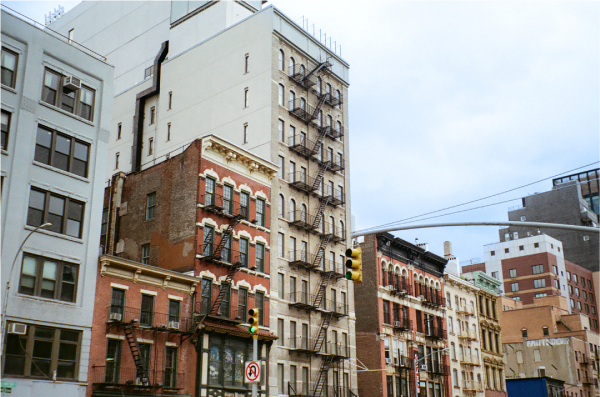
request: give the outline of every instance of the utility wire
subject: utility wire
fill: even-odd
[[[374,229],[379,229],[388,226],[405,223],[409,220],[436,213],[450,209],[473,203],[504,194],[513,191],[550,179],[557,177],[561,175],[575,171],[599,163],[600,161],[596,161],[589,164],[570,170],[548,177],[511,189],[498,193],[481,198],[456,205],[414,216],[389,223],[356,231],[356,233],[363,232]],[[470,211],[468,210],[483,208],[489,206],[496,205],[519,199],[519,198],[513,199],[488,205],[455,212],[422,219],[414,220],[418,221],[461,212]]]

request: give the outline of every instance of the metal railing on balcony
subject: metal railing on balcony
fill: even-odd
[[[291,397],[315,397],[315,393],[316,383],[305,383],[298,381],[294,383],[288,381],[288,386],[287,395]],[[320,389],[319,397],[357,397],[358,393],[357,389],[353,389],[348,387],[336,386],[325,386]]]
[[[212,307],[207,307],[207,303],[202,304],[198,313],[201,315],[206,315],[208,319],[224,321],[238,324],[246,322],[247,312],[240,313],[237,306],[231,304],[231,302],[225,301],[221,301],[218,309],[212,314],[208,313]]]
[[[422,292],[423,300],[423,304],[433,306],[441,306],[441,307],[445,306],[445,299],[442,295],[442,294],[436,291],[431,291],[425,290],[423,291]]]
[[[309,176],[304,172],[298,172],[290,173],[289,184],[293,187],[303,192],[307,193],[311,193],[317,190],[318,186],[315,182],[315,178]]]
[[[428,363],[428,367],[427,371],[431,374],[440,375],[447,375],[449,371],[449,367],[444,364],[438,361],[438,362],[433,361]]]
[[[412,320],[406,317],[406,318],[395,319],[393,323],[393,328],[397,330],[412,330]]]
[[[344,127],[342,126],[327,125],[318,127],[320,132],[323,132],[325,136],[327,136],[332,139],[337,139],[343,136],[344,134]]]
[[[295,337],[289,337],[289,344],[290,350],[300,353],[309,354],[316,354],[313,348],[314,346],[314,342],[312,338],[305,336],[299,336]]]
[[[289,78],[294,81],[298,84],[307,89],[317,84],[314,76],[308,76],[309,70],[308,72],[304,65],[300,64],[294,64],[289,66]]]
[[[442,327],[434,326],[426,326],[425,329],[425,337],[427,337],[433,339],[446,339],[446,332]]]
[[[327,162],[328,166],[327,170],[333,172],[341,171],[345,168],[345,164],[344,160],[342,156],[335,156],[332,158],[324,156],[320,156],[318,152],[313,155],[313,159],[317,161],[321,166]]]
[[[288,144],[289,149],[297,153],[306,158],[312,157],[316,152],[317,145],[312,141],[306,138],[306,136],[302,134],[297,134],[297,135],[289,137],[289,146]]]
[[[411,369],[412,367],[412,360],[407,356],[395,356],[393,359],[393,365],[402,369]]]
[[[205,255],[200,259],[206,262],[209,262],[224,266],[228,266],[241,265],[244,267],[248,267],[248,254],[237,250],[233,250],[225,246],[223,246],[219,255],[215,255],[212,253],[214,249],[209,249],[209,247],[205,247]]]
[[[107,322],[114,324],[133,324],[138,327],[145,328],[150,328],[166,332],[180,332],[182,333],[193,332],[190,328],[192,324],[191,318],[184,318],[180,316],[169,315],[168,313],[162,313],[149,310],[142,310],[141,308],[125,307],[120,307],[112,305],[106,308]]]
[[[289,101],[289,113],[306,123],[309,123],[316,119],[315,110],[314,106],[309,104],[304,98],[297,98]]]
[[[471,391],[484,391],[483,382],[479,381],[471,380],[462,380],[461,385],[461,386],[464,390]]]
[[[135,367],[131,368],[122,368],[117,365],[109,365],[105,366],[91,366],[90,382],[94,388],[111,387],[117,387],[117,386],[150,390],[161,389],[166,392],[175,393],[185,388],[185,372],[176,372],[170,369],[160,370],[149,370],[148,382],[144,382],[137,375],[137,370]]]
[[[291,225],[307,231],[312,231],[318,233],[315,229],[314,225],[315,219],[315,215],[311,214],[306,211],[302,210],[296,210],[288,212],[288,223]]]
[[[242,206],[240,202],[235,200],[231,197],[226,197],[222,195],[214,193],[215,194],[205,193],[200,196],[199,206],[205,210],[227,218],[238,217],[242,219],[247,219],[248,217],[249,210],[248,205]]]
[[[389,289],[392,294],[402,296],[408,295],[412,295],[412,288],[411,284],[404,279],[402,279],[397,282],[398,283],[394,282],[390,284],[389,285]]]
[[[327,312],[332,312],[334,317],[339,318],[343,317],[348,315],[348,305],[337,301],[327,300],[323,300],[322,309]]]
[[[292,292],[288,294],[289,300],[289,305],[296,308],[305,310],[309,311],[313,310],[317,310],[320,306],[314,306],[315,298],[317,296],[309,294],[305,292],[301,292],[295,291],[297,292]]]
[[[306,251],[300,250],[293,250],[289,252],[289,262],[291,266],[296,266],[301,267],[307,269],[312,269],[315,267],[313,263],[314,261],[315,255],[311,254]]]
[[[330,241],[337,242],[345,241],[345,231],[338,226],[336,229],[336,223],[332,224],[329,222],[325,222],[324,227],[320,230],[320,234],[324,237],[330,237]]]
[[[331,188],[331,186],[326,186],[323,192],[317,190],[314,194],[321,198],[329,198],[328,204],[334,207],[345,204],[345,196],[342,189],[338,188]]]

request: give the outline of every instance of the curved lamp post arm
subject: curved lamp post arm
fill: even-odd
[[[4,332],[6,321],[8,297],[12,275],[18,258],[25,244],[32,234],[42,228],[48,227],[52,225],[51,223],[45,223],[39,226],[38,226],[31,231],[23,241],[18,250],[13,261],[7,280],[6,289],[4,297],[2,315],[2,335]]]

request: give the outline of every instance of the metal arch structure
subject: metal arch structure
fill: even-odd
[[[365,232],[361,231],[352,233],[350,237],[354,238],[371,234],[403,230],[426,228],[445,227],[468,226],[506,226],[531,227],[568,230],[575,231],[581,231],[599,234],[600,232],[600,228],[596,227],[581,226],[561,224],[552,223],[517,221],[492,221],[490,222],[453,222],[429,224],[424,224],[397,226],[371,230]]]

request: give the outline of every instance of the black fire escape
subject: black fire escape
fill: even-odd
[[[308,269],[317,269],[321,274],[321,280],[315,294],[309,296],[304,293],[299,297],[292,296],[290,306],[309,311],[314,310],[322,310],[322,318],[318,332],[312,343],[304,339],[292,350],[307,354],[322,355],[323,359],[311,395],[315,397],[319,397],[323,394],[329,369],[347,357],[347,352],[336,346],[328,346],[326,342],[327,332],[333,319],[347,316],[347,307],[341,308],[334,302],[330,302],[329,310],[326,310],[325,298],[327,287],[332,279],[340,278],[344,275],[334,269],[326,270],[324,256],[327,245],[331,242],[345,242],[344,230],[335,231],[335,224],[328,225],[325,219],[325,211],[328,205],[336,207],[345,203],[343,192],[324,185],[324,176],[327,171],[336,172],[344,169],[344,162],[341,155],[334,157],[333,152],[324,157],[323,142],[326,136],[335,140],[343,135],[342,127],[335,128],[331,125],[323,125],[321,109],[325,103],[335,107],[341,103],[341,98],[334,98],[330,92],[322,93],[322,86],[312,90],[317,96],[317,103],[314,107],[301,98],[290,101],[289,113],[308,125],[317,129],[317,135],[314,141],[308,139],[304,133],[290,137],[289,148],[301,156],[318,164],[318,172],[313,176],[306,175],[306,170],[290,174],[290,185],[300,191],[308,195],[312,194],[318,198],[318,205],[314,214],[309,214],[302,210],[290,213],[290,225],[318,235],[319,243],[314,254],[310,255],[304,251],[290,253],[290,264]],[[328,71],[332,64],[326,61],[319,64],[307,74],[303,66],[292,66],[289,77],[298,84],[308,90],[316,84],[312,77],[323,71]],[[289,395],[298,395],[295,390],[291,390]]]

